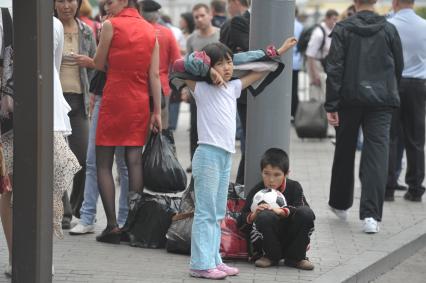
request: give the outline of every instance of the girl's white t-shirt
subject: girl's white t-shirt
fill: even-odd
[[[241,80],[237,79],[237,80],[228,81],[226,89],[224,86],[220,87],[203,82],[197,82],[195,88],[193,95],[195,99],[197,107],[197,118],[198,144],[206,144],[215,146],[223,149],[231,153],[235,153],[236,118],[236,100],[240,97],[242,88]]]

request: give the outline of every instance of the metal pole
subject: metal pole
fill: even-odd
[[[13,271],[12,282],[18,283],[47,283],[52,281],[52,211],[53,185],[52,181],[53,169],[53,52],[52,48],[53,38],[52,10],[53,6],[52,1],[36,0],[27,1],[13,0],[14,40],[15,53],[14,68],[15,101],[14,116],[14,171],[13,244]]]
[[[245,172],[245,177],[246,193],[261,180],[260,171],[260,159],[262,155],[268,148],[277,147],[287,151],[289,150],[291,97],[292,81],[292,52],[287,52],[283,58],[286,66],[283,73],[270,85],[266,88],[264,92],[255,98],[248,94],[246,146]],[[269,44],[273,43],[278,46],[282,43],[284,39],[294,35],[295,0],[254,0],[252,4],[252,10],[250,30],[250,49],[264,48]]]

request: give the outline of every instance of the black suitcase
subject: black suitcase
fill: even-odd
[[[327,134],[328,124],[326,112],[324,108],[324,103],[319,101],[313,100],[308,101],[301,101],[298,106],[295,117],[294,123],[296,132],[299,138],[326,138]]]

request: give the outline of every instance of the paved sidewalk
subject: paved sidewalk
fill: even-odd
[[[251,264],[244,262],[230,262],[241,269],[241,275],[227,279],[227,282],[309,282],[326,278],[333,278],[330,282],[339,282],[344,274],[339,274],[339,270],[348,270],[353,273],[357,272],[356,267],[351,267],[351,262],[356,260],[360,262],[375,259],[369,252],[380,247],[383,255],[387,255],[392,248],[388,243],[397,236],[401,245],[405,243],[405,232],[415,229],[421,232],[426,226],[426,203],[410,203],[402,199],[402,193],[397,192],[395,202],[385,204],[383,220],[380,233],[373,235],[362,234],[358,213],[360,190],[359,180],[356,184],[355,201],[347,222],[340,222],[328,209],[328,200],[330,176],[334,148],[328,139],[320,140],[299,140],[293,130],[291,137],[290,159],[291,177],[301,182],[308,200],[316,215],[315,230],[312,237],[311,249],[307,254],[315,265],[315,271],[302,271],[282,266],[265,269],[256,268]],[[117,246],[97,243],[94,239],[95,235],[71,236],[67,234],[63,241],[54,240],[54,263],[56,271],[53,282],[154,282],[158,283],[187,282],[199,282],[199,280],[191,279],[187,273],[189,256],[170,254],[163,250],[155,250],[130,247],[124,244]],[[178,156],[185,169],[189,164],[189,113],[185,104],[180,117],[178,130],[175,134]],[[99,201],[98,208],[99,212],[97,230],[97,234],[104,228],[105,222],[102,206]],[[7,262],[5,250],[5,241],[2,234],[0,241],[0,267]],[[233,175],[231,180],[235,180],[235,174],[240,155],[236,154],[234,158]],[[1,271],[0,282],[9,282]],[[359,160],[359,153],[357,153],[357,167]]]
[[[373,281],[373,283],[398,283],[402,282],[419,283],[424,283],[426,280],[425,260],[426,256],[426,247],[425,247],[393,269],[387,273]]]

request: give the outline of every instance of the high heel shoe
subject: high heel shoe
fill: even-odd
[[[115,244],[120,244],[121,232],[121,231],[118,226],[112,226],[114,227],[108,226],[102,231],[102,233],[96,237],[96,241],[101,242]]]

